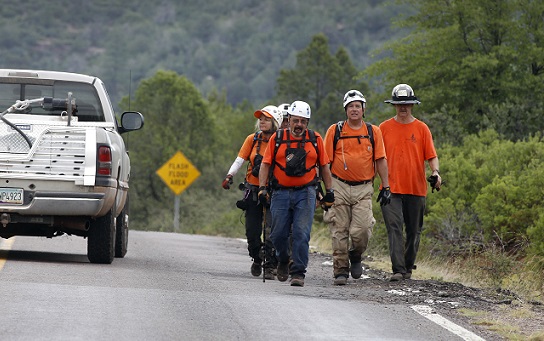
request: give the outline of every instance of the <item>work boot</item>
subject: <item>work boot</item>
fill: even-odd
[[[293,275],[291,278],[290,285],[292,286],[296,286],[303,287],[304,285],[304,277],[300,275]]]
[[[273,268],[265,268],[264,272],[264,278],[269,280],[273,280],[275,279],[274,270]]]
[[[280,262],[278,263],[277,272],[277,276],[278,280],[282,282],[287,281],[289,274],[289,263],[284,263]]]
[[[403,274],[403,278],[406,279],[411,279],[412,273],[410,272],[406,272],[408,273]]]
[[[400,281],[404,279],[404,277],[402,273],[394,273],[389,279],[389,281],[393,282],[396,281]]]
[[[257,277],[261,275],[261,264],[257,262],[253,262],[251,266],[251,274],[256,277]]]
[[[347,279],[348,279],[346,275],[338,275],[334,280],[334,285],[346,285],[347,283]]]
[[[358,279],[361,277],[362,273],[362,265],[361,261],[357,261],[359,262],[351,262],[351,265],[350,270],[352,278],[357,279]]]

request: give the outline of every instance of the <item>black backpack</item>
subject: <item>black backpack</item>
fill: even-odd
[[[314,131],[310,129],[307,129],[308,133],[308,137],[301,140],[290,140],[290,131],[287,129],[280,129],[276,132],[275,141],[275,148],[269,175],[269,181],[274,189],[274,185],[273,173],[273,169],[276,164],[276,157],[278,149],[281,143],[288,143],[292,141],[295,141],[302,144],[302,148],[304,148],[304,144],[309,141],[314,147],[317,154],[317,163],[319,163],[319,150],[316,135]],[[288,138],[284,139],[283,140],[283,136],[284,132]],[[306,170],[309,171],[314,167],[316,167],[316,165],[313,166]],[[279,167],[282,168],[281,165],[278,164]],[[316,177],[316,182],[318,180]]]

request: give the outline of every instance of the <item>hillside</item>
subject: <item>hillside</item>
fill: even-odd
[[[0,27],[3,33],[0,37],[0,68],[50,69],[92,74],[101,77],[108,87],[115,104],[143,79],[150,77],[159,69],[173,70],[188,77],[205,95],[213,89],[226,90],[228,103],[238,104],[247,99],[256,106],[274,96],[276,80],[279,70],[294,67],[297,52],[307,46],[313,35],[321,32],[327,35],[333,54],[340,45],[347,49],[356,67],[363,68],[371,63],[369,52],[395,36],[390,27],[391,20],[400,12],[400,8],[376,0],[322,1],[300,0],[278,0],[270,1],[238,0],[224,1],[212,0],[204,2],[192,0],[176,1],[81,0],[33,1],[24,0],[17,2],[4,2],[0,8]]]

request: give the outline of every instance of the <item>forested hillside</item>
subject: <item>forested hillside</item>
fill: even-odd
[[[23,0],[15,2],[3,1],[0,7],[0,68],[50,69],[92,74],[101,78],[107,84],[115,106],[123,96],[128,95],[132,77],[132,90],[143,79],[150,77],[161,69],[174,71],[188,78],[206,96],[213,89],[226,90],[227,102],[237,104],[246,99],[257,106],[274,96],[275,83],[280,69],[294,67],[296,51],[303,49],[317,32],[328,36],[331,49],[335,50],[340,46],[345,46],[355,65],[360,69],[370,64],[369,52],[395,36],[390,27],[391,20],[401,9],[397,6],[390,6],[376,0],[285,0],[263,1],[250,0],[208,1],[186,0],[76,0],[36,1]]]

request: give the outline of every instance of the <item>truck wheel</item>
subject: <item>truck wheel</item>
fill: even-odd
[[[129,228],[128,224],[129,220],[129,198],[127,194],[125,205],[121,213],[116,219],[116,232],[115,253],[115,257],[119,258],[123,258],[127,253]]]
[[[89,230],[88,239],[88,258],[91,263],[111,264],[114,258],[115,234],[115,227],[114,207],[108,213],[92,222]]]

